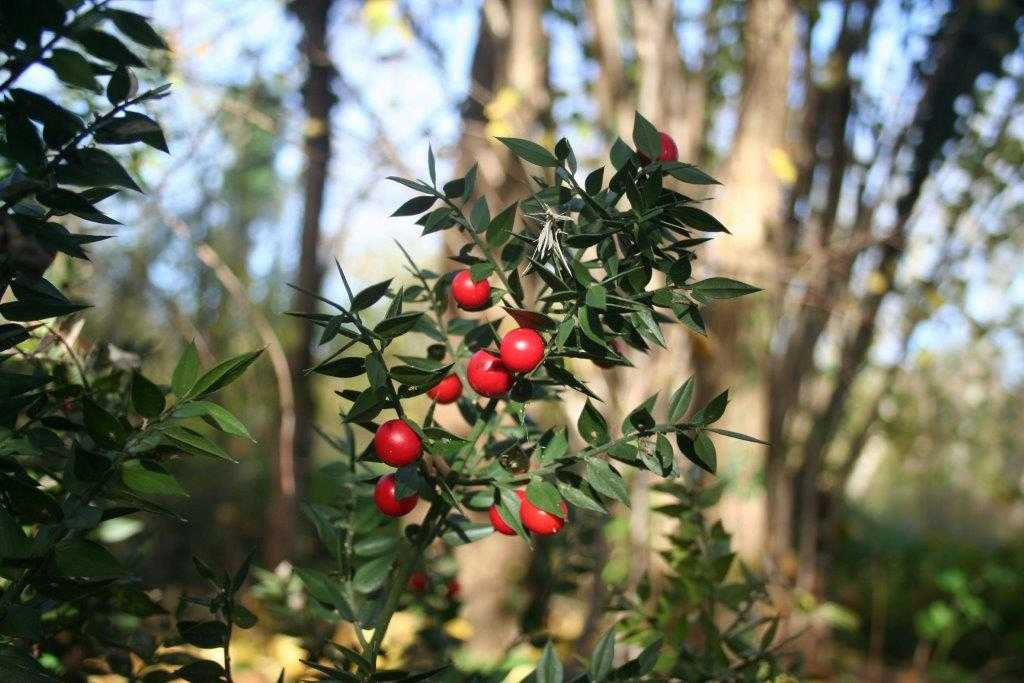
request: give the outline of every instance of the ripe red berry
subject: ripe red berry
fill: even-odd
[[[429,582],[427,575],[423,572],[418,571],[412,573],[409,578],[407,586],[409,590],[418,593],[422,593],[427,589]]]
[[[500,346],[501,360],[506,368],[514,372],[527,373],[536,368],[544,358],[545,350],[545,343],[541,335],[531,328],[518,328],[509,332],[502,338]]]
[[[457,305],[464,310],[471,311],[478,311],[488,307],[490,303],[491,286],[486,279],[474,282],[468,268],[458,273],[453,280],[451,286],[451,293]]]
[[[457,374],[449,374],[436,385],[430,389],[427,393],[429,397],[438,403],[443,404],[449,404],[458,400],[462,393],[462,383]]]
[[[515,529],[509,526],[501,515],[500,511],[497,505],[492,505],[489,511],[489,517],[492,525],[496,531],[504,535],[516,535]],[[515,491],[520,500],[520,505],[525,499],[525,492],[522,488]]]
[[[507,393],[512,383],[512,374],[499,357],[486,350],[478,350],[470,359],[467,365],[467,378],[471,387],[480,395],[490,398],[498,397]]]
[[[672,137],[662,131],[659,134],[661,146],[661,150],[657,160],[663,162],[678,161],[679,156],[677,146]]]
[[[461,591],[461,587],[460,582],[456,579],[452,579],[448,581],[446,588],[446,596],[451,599],[456,599],[459,595]]]
[[[396,484],[394,474],[388,474],[381,477],[375,486],[374,499],[377,508],[384,514],[391,517],[400,517],[408,513],[417,505],[419,498],[416,494],[399,499],[395,496]]]
[[[401,467],[411,463],[418,459],[422,453],[422,443],[418,434],[405,422],[399,419],[392,419],[382,424],[375,433],[373,443],[375,451],[382,462],[395,467]]]
[[[524,495],[520,507],[520,519],[526,529],[538,535],[552,535],[558,532],[563,526],[568,514],[568,508],[565,502],[560,503],[564,514],[561,517],[554,515],[535,506]]]

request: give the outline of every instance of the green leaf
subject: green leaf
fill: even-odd
[[[89,30],[79,30],[73,34],[74,39],[86,49],[89,53],[98,58],[115,64],[139,67],[144,67],[145,63],[135,55],[117,38],[101,31],[91,29]]]
[[[297,567],[294,571],[302,581],[310,595],[317,600],[329,606],[336,608],[343,615],[352,616],[352,610],[343,596],[336,580],[321,572],[315,570]]]
[[[57,167],[56,176],[60,183],[82,187],[122,187],[138,192],[143,191],[116,159],[110,154],[97,148],[86,148],[74,152],[69,160]]]
[[[603,311],[607,309],[607,292],[602,284],[594,284],[587,288],[585,299],[586,307]]]
[[[172,376],[171,385],[173,393],[179,397],[186,396],[195,383],[200,370],[198,354],[194,341],[185,346],[174,370]]]
[[[559,428],[553,434],[550,439],[543,447],[540,455],[540,459],[543,464],[548,464],[561,458],[568,452],[568,440],[565,428]]]
[[[678,446],[683,455],[697,466],[714,475],[717,467],[716,451],[714,445],[704,432],[700,430],[695,437],[691,437],[683,432],[678,432],[676,436]]]
[[[137,90],[137,80],[129,69],[123,66],[118,66],[110,78],[108,82],[106,93],[109,102],[115,106],[127,100],[135,94],[133,91]]]
[[[124,569],[114,556],[103,546],[95,542],[83,539],[77,539],[60,543],[57,547],[55,553],[56,564],[61,574],[68,577],[90,579],[106,579],[118,577],[124,573]]]
[[[435,196],[416,196],[408,200],[392,213],[392,217],[400,217],[417,215],[425,212],[433,206],[437,199]]]
[[[0,510],[0,558],[12,559],[29,557],[31,544],[20,524],[9,514],[3,510]]]
[[[772,445],[768,442],[758,438],[733,431],[711,427],[706,427],[705,430],[711,432],[739,440],[755,443],[767,446]]]
[[[365,373],[365,359],[358,357],[342,357],[317,366],[312,371],[322,375],[341,378],[347,378],[356,377]]]
[[[529,310],[512,308],[503,305],[503,308],[520,326],[542,331],[555,329],[558,325],[555,320],[545,314]]]
[[[728,404],[728,390],[722,392],[714,398],[703,408],[695,412],[691,418],[691,423],[702,426],[713,423],[722,417]]]
[[[159,416],[165,407],[165,397],[163,391],[140,373],[134,372],[132,376],[131,387],[131,400],[133,408],[138,415],[148,418],[154,418]]]
[[[390,340],[402,335],[411,330],[418,324],[423,314],[422,312],[409,312],[387,319],[381,321],[374,328],[374,333],[383,339]]]
[[[590,678],[593,683],[599,683],[607,677],[611,670],[614,661],[615,645],[615,632],[614,627],[606,632],[598,642],[591,656],[588,670]]]
[[[182,406],[187,412],[183,415],[179,415],[179,411],[175,411],[175,416],[197,416],[202,417],[209,423],[224,433],[245,438],[255,443],[254,439],[245,425],[227,409],[217,404],[207,401],[191,401]]]
[[[605,461],[591,457],[587,457],[584,478],[595,490],[604,495],[629,505],[628,494],[622,477]]]
[[[36,127],[28,117],[18,112],[5,113],[4,119],[7,150],[11,157],[25,168],[29,170],[39,167],[44,160],[45,147]]]
[[[242,354],[218,364],[202,375],[195,383],[186,396],[199,398],[210,395],[238,379],[245,371],[262,353],[262,349]]]
[[[670,162],[661,164],[663,169],[676,179],[688,184],[703,185],[721,184],[721,183],[698,168],[690,164],[678,162]]]
[[[381,587],[389,575],[391,567],[394,561],[394,557],[390,555],[385,556],[374,559],[360,566],[353,578],[353,588],[360,593],[369,593]]]
[[[190,454],[208,456],[232,462],[236,462],[218,445],[199,433],[183,427],[171,425],[162,428],[161,432],[177,446]]]
[[[97,143],[106,144],[130,144],[141,142],[167,154],[169,150],[162,130],[157,122],[145,115],[137,112],[127,111],[122,116],[111,119],[95,132],[94,139]]]
[[[595,408],[589,399],[588,399],[578,419],[577,426],[579,432],[582,438],[588,443],[592,445],[600,445],[610,440],[607,422],[600,412]]]
[[[144,496],[153,495],[188,496],[187,492],[174,477],[158,464],[146,461],[132,460],[123,464],[121,470],[122,483],[130,489]]]
[[[536,668],[534,675],[536,683],[562,683],[564,675],[563,666],[554,650],[552,643],[548,641]]]
[[[204,649],[220,648],[227,642],[228,630],[227,625],[219,621],[210,620],[206,621],[179,621],[177,625],[178,631],[182,639],[189,644]]]
[[[354,544],[353,549],[356,555],[360,557],[375,557],[394,551],[399,542],[398,537],[381,534],[377,534],[367,537]]]
[[[601,504],[592,496],[587,492],[569,482],[559,479],[557,485],[560,492],[567,502],[573,506],[602,514],[607,514],[607,512]]]
[[[661,151],[661,144],[659,131],[645,118],[638,112],[635,113],[633,132],[633,141],[636,146],[638,151],[650,160],[657,159]]]
[[[39,202],[61,214],[71,214],[90,221],[105,224],[119,224],[119,222],[95,208],[92,202],[85,193],[78,193],[62,188],[55,188],[46,191],[37,193],[36,198]]]
[[[60,80],[69,86],[87,89],[99,93],[101,89],[99,84],[95,77],[95,73],[88,61],[78,52],[64,48],[54,48],[44,63],[51,68]]]
[[[760,291],[761,289],[739,281],[723,277],[713,277],[695,283],[690,287],[693,292],[711,299],[727,299],[736,298]]]
[[[82,403],[83,417],[86,428],[90,435],[99,445],[115,449],[124,443],[125,435],[124,429],[119,420],[90,398],[83,398]]]
[[[671,210],[671,215],[687,226],[705,232],[722,232],[729,233],[728,229],[712,215],[700,209],[690,206],[679,206]]]
[[[484,196],[480,196],[474,203],[470,212],[470,224],[476,233],[482,233],[486,231],[490,223],[490,214],[488,205]]]
[[[146,17],[129,11],[114,9],[108,9],[106,13],[120,31],[132,40],[144,46],[155,49],[167,50],[168,46],[161,36],[152,28]]]
[[[389,279],[369,286],[362,290],[353,297],[351,303],[351,308],[353,312],[364,310],[372,306],[385,295],[393,279]]]
[[[534,505],[543,510],[559,517],[564,517],[564,512],[562,506],[562,498],[555,486],[539,478],[533,478],[529,483],[526,488],[527,499]]]
[[[448,520],[448,530],[442,535],[442,539],[450,546],[455,547],[462,545],[468,544],[486,537],[493,533],[493,528],[489,523],[481,522],[470,522],[462,521],[454,517]]]
[[[226,680],[226,674],[221,664],[212,660],[201,659],[192,662],[174,671],[174,680],[181,679],[193,683],[219,683]]]
[[[507,242],[512,231],[517,208],[517,203],[513,203],[502,211],[489,222],[486,229],[486,240],[489,245],[495,247],[499,247],[503,245]]]
[[[555,156],[545,148],[538,144],[529,140],[514,138],[497,137],[497,139],[505,145],[517,156],[529,162],[542,167],[557,167],[559,163]]]
[[[667,419],[669,423],[675,423],[682,419],[691,404],[694,393],[694,377],[691,375],[672,395],[669,405]]]

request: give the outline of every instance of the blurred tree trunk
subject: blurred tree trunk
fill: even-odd
[[[464,172],[475,163],[478,167],[478,192],[486,197],[493,213],[526,194],[530,187],[526,169],[509,151],[492,139],[495,134],[536,139],[551,132],[551,97],[548,79],[548,41],[542,21],[546,3],[541,0],[484,0],[480,10],[480,26],[472,63],[470,90],[461,108],[463,130],[459,144],[458,168]],[[508,543],[507,539],[496,535],[458,550],[459,574],[464,596],[462,613],[474,630],[465,646],[474,661],[493,661],[501,657],[518,634],[518,606],[506,600],[507,591],[496,590],[495,586],[515,586],[527,570],[529,556],[525,545]],[[450,231],[446,236],[447,254],[455,253],[463,244],[462,236]]]
[[[771,239],[782,217],[783,186],[772,165],[772,157],[785,154],[789,106],[787,98],[791,72],[791,56],[796,45],[797,14],[792,0],[758,0],[744,4],[745,14],[742,27],[742,83],[736,131],[729,154],[718,175],[723,184],[715,203],[719,218],[734,234],[714,242],[711,250],[718,272],[743,280],[762,283],[766,275],[778,271]],[[763,364],[767,339],[757,319],[764,314],[764,303],[756,299],[732,301],[717,307],[707,319],[711,344],[698,340],[694,347],[694,361],[698,374],[698,406],[728,386],[733,404],[724,418],[729,428],[756,435],[765,433],[763,387],[743,376],[741,369],[751,362]],[[730,524],[744,531],[734,539],[742,554],[749,556],[766,543],[768,552],[778,560],[789,547],[790,490],[782,454],[769,448],[765,463],[766,519],[759,525],[756,508],[746,505],[732,513],[743,518]]]
[[[315,308],[315,299],[308,292],[319,293],[323,278],[323,267],[318,256],[321,232],[321,217],[331,152],[330,112],[337,99],[330,88],[335,71],[330,59],[327,42],[328,22],[333,0],[294,0],[288,6],[302,24],[300,50],[307,64],[307,72],[302,91],[305,119],[303,127],[305,163],[303,178],[303,207],[299,262],[295,282],[303,290],[294,295],[293,310],[310,311]],[[295,379],[295,420],[294,459],[290,462],[279,453],[270,476],[270,500],[267,510],[267,535],[263,550],[265,562],[272,567],[291,554],[295,533],[297,500],[307,469],[311,451],[316,406],[310,378],[301,372],[312,365],[313,338],[315,327],[304,320],[296,320],[296,336],[289,360]]]

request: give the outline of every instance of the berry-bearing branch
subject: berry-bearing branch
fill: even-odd
[[[598,407],[601,401],[569,365],[588,361],[601,368],[631,368],[625,349],[641,352],[666,345],[662,326],[677,323],[705,335],[702,309],[713,300],[733,298],[759,291],[754,287],[725,277],[691,278],[699,247],[727,228],[677,188],[718,183],[693,165],[679,162],[674,141],[637,114],[631,145],[618,138],[610,150],[611,165],[578,177],[577,160],[567,139],[559,141],[553,153],[528,140],[501,138],[512,153],[539,170],[532,176],[537,191],[494,215],[483,197],[475,198],[476,169],[439,186],[432,151],[428,154],[428,180],[391,179],[417,192],[393,214],[416,217],[424,235],[454,229],[465,235],[467,244],[454,258],[460,268],[441,274],[419,267],[400,245],[415,283],[395,288],[390,279],[353,294],[339,265],[350,303],[327,302],[336,314],[299,313],[324,329],[320,344],[343,343],[311,371],[335,377],[367,377],[368,387],[337,392],[348,402],[342,420],[372,432],[372,444],[351,465],[372,495],[382,522],[411,513],[422,499],[430,505],[424,517],[381,555],[355,560],[332,578],[338,589],[316,591],[313,596],[374,633],[363,645],[365,660],[372,668],[389,622],[423,552],[438,538],[454,545],[471,542],[494,532],[527,540],[560,532],[575,508],[603,514],[613,502],[628,503],[624,468],[645,469],[667,479],[681,474],[676,451],[698,467],[713,473],[717,465],[712,433],[752,441],[757,439],[714,427],[727,405],[726,391],[692,412],[693,378],[682,381],[659,412],[655,395],[631,410],[616,438]],[[542,428],[527,409],[531,403],[558,401],[569,390],[588,397],[575,426],[587,447],[573,451],[566,427]],[[433,420],[436,404],[455,404],[467,426],[462,437],[444,429]],[[397,338],[414,333],[429,339],[424,355],[384,355]],[[433,401],[420,421],[405,412],[402,401],[424,393]],[[361,313],[386,297],[390,302],[383,319],[371,327]],[[498,328],[506,315],[517,327],[499,337]],[[378,462],[395,469],[382,476]]]

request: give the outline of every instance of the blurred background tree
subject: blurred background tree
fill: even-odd
[[[143,153],[134,160],[153,197],[110,210],[145,226],[96,253],[93,267],[111,274],[91,331],[170,367],[182,344],[194,338],[201,353],[222,356],[265,344],[272,358],[224,395],[228,407],[245,415],[260,446],[226,444],[243,463],[229,480],[189,482],[198,534],[177,542],[231,566],[257,538],[269,565],[312,552],[309,528],[296,517],[295,491],[317,488],[310,465],[333,457],[311,424],[333,424],[331,393],[344,382],[308,381],[300,372],[315,357],[317,340],[280,313],[312,306],[282,283],[337,294],[328,258],[340,257],[365,284],[398,267],[391,236],[413,246],[416,259],[446,270],[444,256],[461,245],[408,239],[410,226],[384,217],[403,192],[380,181],[386,174],[413,175],[431,140],[440,165],[457,173],[478,162],[480,191],[500,203],[527,182],[526,171],[492,136],[509,135],[547,140],[571,134],[584,167],[608,163],[591,155],[629,128],[635,108],[676,138],[682,159],[706,167],[724,183],[707,194],[732,236],[709,253],[714,270],[763,285],[769,295],[717,311],[707,336],[698,316],[668,344],[692,352],[631,357],[648,380],[624,385],[616,371],[576,368],[613,407],[631,406],[694,371],[704,400],[726,385],[734,387],[726,426],[770,440],[766,455],[728,445],[719,456],[727,485],[716,510],[747,560],[767,571],[780,593],[789,633],[801,632],[812,673],[870,675],[893,669],[990,678],[1020,673],[1020,626],[1003,570],[1020,575],[1022,332],[1021,23],[1024,4],[1016,1],[794,0],[340,0],[183,3],[155,0],[152,11],[171,39],[174,60],[164,64],[177,95],[161,103],[173,154],[169,162]],[[659,571],[658,541],[673,529],[670,520],[649,513],[659,498],[636,476],[627,521],[580,530],[583,539],[542,544],[534,554],[471,545],[494,560],[461,563],[463,636],[472,658],[501,658],[526,624],[584,642],[600,635],[614,586],[633,591],[646,570]],[[550,570],[568,564],[606,567],[598,583],[537,589]],[[181,552],[152,561],[153,570],[173,574]]]

